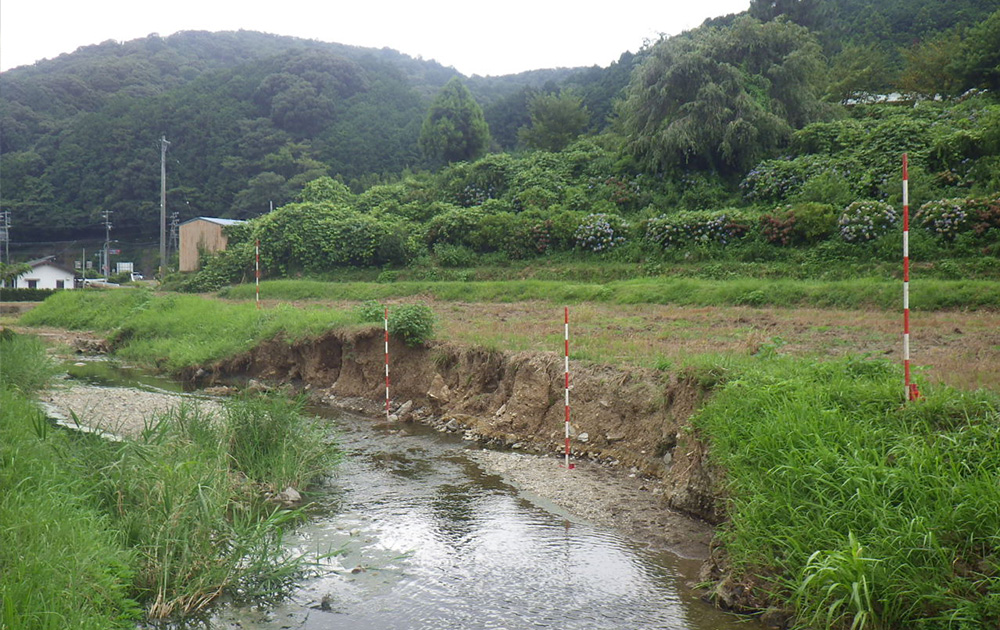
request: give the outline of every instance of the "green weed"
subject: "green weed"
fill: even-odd
[[[901,628],[958,628],[949,619],[967,619],[967,628],[991,628],[984,617],[972,624],[970,611],[988,610],[994,605],[986,595],[1000,584],[996,568],[1000,547],[1000,398],[987,392],[970,393],[931,387],[918,402],[903,404],[899,368],[886,362],[849,358],[821,363],[774,356],[752,358],[730,368],[694,421],[711,442],[711,457],[726,471],[729,521],[720,535],[737,571],[770,577],[767,597],[793,602],[804,627]],[[704,366],[694,373],[707,376]]]
[[[164,416],[150,419],[139,439],[115,442],[58,430],[38,430],[48,425],[39,410],[6,378],[0,384],[0,584],[0,626],[14,628],[133,628],[142,608],[149,618],[178,617],[201,611],[223,593],[237,598],[281,595],[303,571],[302,559],[286,555],[282,543],[283,526],[304,516],[301,509],[286,510],[264,499],[287,486],[303,489],[332,465],[337,455],[323,427],[301,415],[301,404],[273,397],[235,399],[219,417],[183,404]],[[3,359],[29,364],[45,357],[41,346],[4,339],[0,344]]]

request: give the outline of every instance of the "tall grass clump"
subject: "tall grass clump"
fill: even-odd
[[[0,337],[0,627],[40,629],[80,628],[97,630],[134,627],[140,609],[131,597],[134,554],[122,544],[121,535],[109,525],[108,516],[93,504],[89,481],[74,474],[64,463],[75,445],[63,431],[50,430],[48,421],[29,397],[43,385],[52,368],[38,339],[7,333]]]
[[[0,333],[0,348],[4,351],[0,355],[0,388],[17,391],[29,395],[45,386],[57,370],[53,361],[46,355],[43,344],[37,337],[17,334],[4,328]]]
[[[133,628],[145,609],[146,618],[179,618],[204,609],[223,594],[236,598],[271,598],[281,595],[302,574],[302,559],[288,555],[281,542],[285,525],[303,517],[303,508],[287,508],[272,498],[288,485],[303,491],[333,464],[338,454],[323,425],[302,415],[301,402],[272,397],[234,399],[217,416],[185,404],[149,421],[139,436],[118,443],[54,428],[29,398],[42,380],[8,368],[45,362],[42,346],[7,336],[0,340],[3,375],[0,386],[0,628]]]
[[[283,593],[301,573],[301,559],[287,555],[282,548],[283,524],[302,518],[301,510],[287,510],[264,499],[288,485],[303,489],[332,464],[335,452],[323,429],[300,414],[300,405],[275,398],[241,398],[227,404],[221,417],[205,414],[195,407],[181,406],[149,423],[139,439],[114,446],[96,445],[85,459],[95,471],[92,476],[101,504],[138,555],[136,588],[152,619],[199,612],[223,593],[242,598],[272,597]]]
[[[720,534],[734,572],[741,576],[766,576],[758,593],[763,602],[793,605],[801,627],[869,629],[995,629],[1000,616],[1000,430],[1000,398],[988,392],[966,393],[942,387],[925,393],[925,398],[904,405],[899,368],[888,363],[851,358],[821,363],[774,357],[742,366],[739,374],[730,374],[694,422],[710,442],[713,460],[725,471],[729,521]]]
[[[277,396],[243,396],[228,401],[225,408],[223,429],[229,462],[233,468],[259,484],[268,484],[275,491],[289,486],[301,487],[322,475],[332,462],[329,441],[324,427],[303,413],[303,400],[291,400]]]

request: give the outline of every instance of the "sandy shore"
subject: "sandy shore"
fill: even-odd
[[[214,413],[222,408],[218,401],[197,397],[126,388],[100,387],[76,383],[63,382],[41,393],[39,399],[51,417],[72,425],[78,420],[80,424],[94,430],[120,437],[131,437],[139,435],[149,421],[182,405],[196,405],[203,411]]]

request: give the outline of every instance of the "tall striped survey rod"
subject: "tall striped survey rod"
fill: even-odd
[[[260,268],[259,239],[257,239],[255,243],[255,280],[256,302],[256,308],[260,310],[260,296],[259,292],[260,274]]]
[[[904,314],[903,351],[904,373],[904,400],[914,400],[919,397],[919,392],[915,383],[911,383],[910,346],[910,321],[909,298],[909,204],[908,179],[908,155],[903,153],[903,176],[902,180],[903,194],[903,310]]]
[[[389,342],[388,319],[388,310],[386,306],[384,312],[385,366],[385,385],[386,391],[385,404],[385,408],[387,420],[390,418],[390,392],[389,369]]]
[[[568,469],[574,469],[574,464],[570,463],[570,413],[569,390],[570,384],[569,361],[569,324],[568,307],[564,307],[564,312],[565,332],[564,336],[565,342],[565,440],[565,467]]]

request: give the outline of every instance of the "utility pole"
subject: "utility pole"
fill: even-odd
[[[109,279],[110,275],[109,249],[110,241],[110,230],[112,226],[109,218],[113,211],[106,210],[103,211],[103,215],[106,231],[106,237],[103,252],[103,273],[105,280]]]
[[[10,236],[9,232],[10,224],[10,211],[2,211],[0,214],[0,242],[2,242],[3,248],[3,257],[2,262],[9,263],[9,244]]]
[[[166,152],[169,144],[164,135],[161,139],[161,192],[160,215],[160,260],[159,277],[161,282],[165,274],[167,266],[166,242]]]

